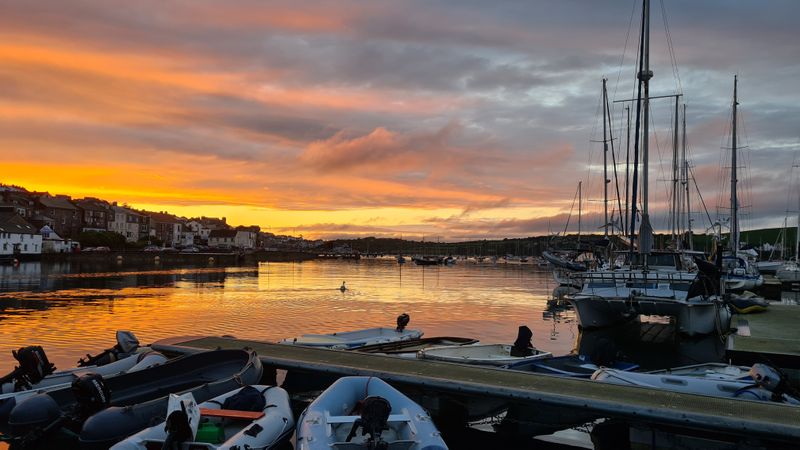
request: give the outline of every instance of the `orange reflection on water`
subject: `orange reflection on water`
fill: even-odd
[[[47,269],[28,266],[20,268],[27,276],[17,273],[14,289],[27,285],[27,291],[0,293],[0,355],[7,355],[0,364],[0,369],[7,370],[13,366],[9,350],[32,344],[42,345],[59,368],[69,368],[81,356],[113,345],[114,332],[119,329],[131,330],[145,343],[175,335],[232,335],[243,338],[273,341],[306,333],[324,333],[377,326],[394,327],[396,316],[404,312],[411,314],[411,328],[422,329],[427,336],[445,335],[474,337],[486,342],[514,342],[518,325],[527,324],[534,332],[534,345],[558,354],[570,352],[578,330],[569,313],[559,322],[542,318],[552,286],[550,274],[529,268],[466,266],[424,268],[408,264],[402,267],[392,260],[363,260],[358,262],[318,261],[299,263],[267,263],[252,267],[144,270],[133,268],[118,271],[100,270],[89,274],[47,273]],[[16,275],[4,270],[2,279],[7,281]],[[349,289],[343,293],[338,289],[344,280]]]

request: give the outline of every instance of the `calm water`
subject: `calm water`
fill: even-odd
[[[514,342],[518,325],[527,324],[534,332],[534,346],[559,354],[569,353],[575,345],[578,332],[573,311],[550,312],[546,306],[555,286],[550,273],[534,267],[457,265],[451,267],[398,265],[394,260],[365,260],[355,261],[322,260],[299,263],[263,263],[257,266],[186,268],[24,263],[18,267],[0,266],[0,371],[12,369],[11,350],[26,345],[42,345],[50,358],[59,368],[71,368],[79,357],[113,345],[116,329],[132,330],[144,344],[168,336],[229,334],[243,338],[274,340],[306,333],[322,333],[378,326],[394,326],[396,316],[405,311],[411,315],[410,328],[422,329],[427,336],[444,335],[474,337],[486,342]],[[343,293],[337,289],[345,280],[349,289]]]

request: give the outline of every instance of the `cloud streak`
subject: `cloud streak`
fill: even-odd
[[[434,233],[450,239],[530,235],[565,224],[578,180],[584,180],[586,227],[599,227],[602,192],[599,109],[600,78],[606,75],[614,99],[631,97],[635,38],[637,10],[627,4],[598,6],[575,2],[506,2],[490,5],[480,1],[275,1],[236,0],[229,2],[141,1],[118,6],[95,0],[33,2],[10,0],[0,5],[0,158],[5,169],[0,181],[64,193],[105,196],[111,200],[210,215],[286,229],[305,229],[308,235]],[[759,1],[701,3],[684,0],[666,6],[681,81],[674,79],[659,7],[653,11],[653,94],[671,93],[680,86],[688,103],[689,143],[697,182],[713,211],[724,197],[724,144],[733,72],[740,74],[743,141],[748,144],[749,201],[754,224],[776,224],[784,216],[788,169],[798,148],[796,83],[800,76],[796,1],[776,0],[766,9]],[[653,101],[653,216],[661,218],[669,194],[662,168],[671,165],[671,104]],[[624,119],[619,105],[614,105],[616,148],[624,150]]]

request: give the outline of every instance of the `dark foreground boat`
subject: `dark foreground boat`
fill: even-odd
[[[9,422],[13,449],[42,449],[74,447],[79,439],[81,449],[104,449],[152,424],[153,417],[163,417],[167,410],[168,393],[191,393],[197,402],[202,402],[247,384],[256,384],[262,375],[262,365],[255,352],[242,350],[219,350],[182,357],[160,366],[106,380],[95,374],[83,375],[74,381],[70,387],[36,395],[22,402],[11,411]]]
[[[585,355],[565,355],[567,356],[554,357],[545,359],[521,362],[507,365],[502,368],[513,370],[576,378],[590,378],[594,372],[601,367]],[[601,365],[622,371],[633,371],[639,368],[638,364],[622,361],[610,361]]]

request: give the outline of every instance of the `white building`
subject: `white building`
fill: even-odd
[[[240,230],[236,230],[235,241],[235,247],[242,249],[252,249],[256,247],[257,243],[257,232],[251,231]]]
[[[42,253],[71,253],[80,248],[80,244],[70,239],[63,239],[57,234],[47,225],[46,225],[40,229],[39,233],[42,238]]]
[[[42,237],[38,232],[36,228],[14,211],[0,211],[0,256],[11,257],[17,255],[40,255],[42,251]]]
[[[236,240],[237,230],[221,229],[219,230],[212,230],[209,235],[208,244],[211,247],[228,249],[236,247]]]
[[[137,242],[142,236],[143,224],[147,224],[146,217],[129,209],[112,204],[112,219],[108,224],[109,231],[115,232],[124,236],[127,242]]]

